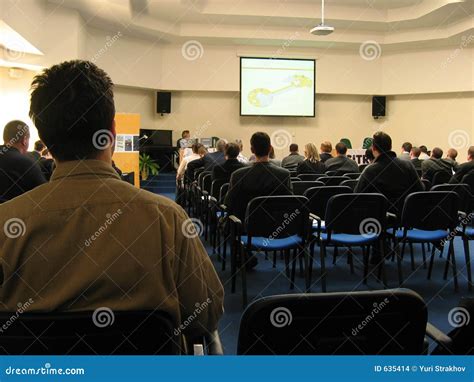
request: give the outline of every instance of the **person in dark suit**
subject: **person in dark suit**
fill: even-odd
[[[474,146],[470,146],[468,150],[467,162],[460,164],[456,172],[452,177],[450,181],[451,184],[454,184],[461,183],[464,176],[470,173],[474,172]]]
[[[412,164],[408,161],[396,157],[396,153],[392,151],[392,141],[389,135],[381,131],[374,134],[372,150],[375,158],[374,162],[364,169],[355,188],[354,192],[359,193],[381,193],[386,196],[390,203],[389,207],[389,211],[396,214],[400,218],[400,213],[406,196],[410,193],[425,190]]]
[[[4,145],[0,146],[0,201],[3,202],[14,198],[46,182],[46,181],[38,165],[27,153],[30,135],[28,126],[24,122],[17,120],[8,122],[4,128],[3,135]]]
[[[447,152],[446,158],[442,159],[442,161],[447,163],[452,168],[453,172],[456,172],[458,169],[459,165],[456,159],[458,155],[458,154],[457,150],[453,148],[449,148]]]
[[[44,177],[45,177],[46,181],[49,181],[54,170],[55,166],[54,160],[51,155],[48,149],[45,148],[42,152],[38,164],[39,165]],[[120,176],[122,175],[122,171],[116,167],[114,162],[112,160],[112,166],[117,172]]]
[[[283,158],[281,162],[281,167],[285,168],[291,171],[292,171],[296,170],[299,164],[305,160],[305,159],[306,158],[299,154],[298,149],[299,149],[297,144],[293,143],[289,145],[289,149],[290,153],[288,156]]]
[[[321,162],[325,162],[329,159],[333,158],[332,153],[331,155],[332,150],[332,146],[331,142],[327,141],[325,141],[321,143],[320,150],[321,151],[320,158]]]
[[[433,177],[436,172],[443,171],[449,173],[451,176],[453,173],[452,165],[446,162],[442,161],[443,150],[438,147],[432,148],[432,150],[430,159],[423,161],[421,169],[422,169],[422,178],[430,181],[431,182],[433,181]]]
[[[305,145],[305,149],[304,152],[305,160],[299,163],[297,169],[297,174],[323,174],[326,172],[326,168],[325,163],[321,162],[319,154],[316,147],[313,143],[309,143]]]
[[[271,144],[270,137],[265,132],[255,132],[251,138],[251,152],[256,155],[256,160],[253,164],[234,171],[230,179],[229,190],[225,200],[225,204],[228,208],[230,213],[236,216],[243,221],[248,202],[252,199],[259,196],[284,195],[292,195],[292,188],[289,171],[280,167],[274,165],[269,162],[269,154],[271,150]]]
[[[399,159],[406,160],[408,161],[411,160],[410,155],[411,150],[413,146],[412,145],[410,142],[405,142],[402,144],[401,151],[401,152],[399,156],[398,155]]]
[[[328,159],[325,163],[327,171],[336,171],[337,175],[343,175],[346,173],[358,173],[359,169],[358,164],[353,160],[347,157],[346,152],[347,154],[347,146],[343,142],[339,142],[335,147],[337,154],[335,158]]]
[[[423,161],[419,159],[421,152],[421,150],[417,147],[412,147],[410,154],[411,162],[417,171],[421,171],[422,161],[423,163]]]
[[[46,148],[44,144],[41,140],[37,140],[34,144],[34,150],[30,152],[28,152],[28,154],[35,162],[40,160],[40,159],[42,156],[42,151]]]
[[[245,164],[241,163],[237,158],[240,152],[239,147],[237,143],[228,143],[225,148],[225,156],[226,160],[223,164],[214,166],[212,173],[212,180],[216,180],[221,179],[225,181],[229,181],[231,176],[233,172],[245,166]]]
[[[223,164],[225,161],[225,153],[226,141],[222,139],[219,139],[216,143],[216,151],[212,153],[210,153],[206,155],[202,158],[204,165],[205,171],[211,171],[215,167],[214,166]]]

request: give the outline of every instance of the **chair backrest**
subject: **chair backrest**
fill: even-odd
[[[100,308],[93,312],[63,313],[24,313],[18,316],[16,312],[0,313],[0,322],[11,322],[12,316],[16,319],[0,337],[0,353],[15,355],[129,355],[180,354],[180,345],[181,337],[174,334],[175,326],[168,314],[156,311],[112,311],[106,308]]]
[[[249,237],[255,236],[262,237],[267,237],[273,239],[283,238],[294,235],[299,235],[304,236],[309,220],[309,212],[307,206],[308,200],[305,196],[292,195],[287,196],[265,196],[253,198],[248,204],[245,216],[245,221],[246,231]]]
[[[219,203],[224,203],[225,198],[229,189],[229,183],[226,183],[222,185],[219,192]]]
[[[426,179],[423,179],[422,177],[421,181],[424,186],[425,190],[428,191],[431,189],[432,185],[430,181]]]
[[[403,227],[426,230],[454,229],[458,221],[458,215],[459,199],[457,193],[450,191],[426,191],[422,192],[416,192],[408,195],[405,201],[402,212],[401,223]]]
[[[291,176],[290,179],[291,182],[301,181],[301,179],[299,177],[295,176]]]
[[[127,173],[122,173],[121,178],[122,180],[127,182],[133,185],[135,184],[135,172],[131,172]]]
[[[194,178],[191,180],[198,180],[200,175],[200,174],[204,172],[204,167],[200,167],[195,170],[194,171]]]
[[[299,174],[298,177],[301,181],[316,181],[320,176],[321,178],[321,174]]]
[[[345,173],[344,176],[349,178],[352,179],[357,179],[359,178],[361,174],[359,173]]]
[[[350,187],[344,186],[324,186],[320,187],[313,187],[307,190],[303,195],[309,199],[308,205],[309,211],[324,220],[326,211],[327,204],[330,198],[335,195],[349,193],[353,192]]]
[[[369,165],[367,164],[362,164],[358,166],[359,168],[359,172],[360,172],[362,173],[364,169]]]
[[[371,291],[281,295],[265,297],[254,302],[244,311],[240,324],[237,353],[241,355],[406,355],[422,355],[424,348],[424,338],[427,321],[427,308],[422,298],[413,291],[405,289]]]
[[[354,191],[355,188],[358,183],[358,179],[350,179],[348,180],[342,181],[340,185],[343,186],[347,186],[351,188]]]
[[[227,179],[215,179],[217,180],[213,180],[211,186],[210,196],[216,199],[217,200],[219,200],[221,187],[225,184],[229,182]]]
[[[312,187],[315,187],[324,186],[324,183],[317,181],[295,181],[297,182],[292,182],[293,193],[296,195],[304,195],[304,192],[308,189]]]
[[[343,181],[351,179],[349,177],[343,176],[322,176],[317,179],[317,180],[324,183],[325,185],[330,186],[335,186],[340,185]]]
[[[471,203],[472,196],[469,185],[460,183],[461,184],[444,184],[433,186],[430,191],[453,191],[458,195],[459,199],[459,210],[468,213]]]
[[[201,171],[198,176],[197,179],[197,184],[202,190],[203,182],[203,178],[208,175],[212,175],[213,174],[209,171]]]
[[[337,171],[331,170],[327,171],[325,173],[326,176],[335,176],[337,175]]]
[[[471,190],[471,194],[473,194],[474,196],[474,172],[471,172],[462,177],[462,182],[463,184],[467,184],[470,186]]]
[[[367,234],[381,234],[385,226],[386,215],[388,208],[388,200],[384,195],[377,193],[352,193],[350,194],[341,194],[331,197],[328,202],[326,212],[326,229],[329,234],[333,232],[337,233],[356,234],[362,235]]]
[[[433,186],[442,184],[449,183],[450,180],[452,176],[449,172],[445,171],[438,171],[434,173],[432,180],[432,184]]]

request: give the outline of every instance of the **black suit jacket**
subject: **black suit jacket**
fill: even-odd
[[[329,159],[333,158],[333,156],[329,153],[324,153],[324,152],[320,154],[320,158],[321,162],[325,162]]]
[[[246,165],[240,162],[236,159],[227,159],[223,164],[214,166],[212,174],[212,180],[221,179],[226,181],[230,181],[230,178],[233,172],[245,166]]]
[[[448,163],[441,159],[437,159],[431,158],[426,160],[422,161],[422,177],[432,182],[434,174],[439,171],[444,171],[452,175],[452,166]]]
[[[411,158],[411,163],[412,163],[416,170],[421,170],[422,163],[423,161],[418,158],[413,158],[412,160]]]
[[[225,155],[223,152],[215,151],[217,152],[210,153],[206,155],[202,158],[203,160],[205,171],[211,171],[215,167],[214,166],[223,164],[225,161]]]
[[[472,172],[474,172],[474,160],[460,164],[456,172],[452,177],[450,181],[450,183],[461,183],[462,180],[464,176]]]
[[[320,161],[312,162],[306,160],[298,164],[297,170],[297,174],[323,174],[326,172],[326,168],[325,164]]]
[[[397,214],[399,218],[405,198],[409,193],[423,191],[424,188],[411,162],[397,158],[395,152],[391,152],[387,154],[383,154],[376,158],[372,164],[366,167],[362,173],[356,186],[354,192],[365,193],[381,193],[386,196],[390,203],[389,207],[389,211]]]
[[[289,171],[280,167],[275,166],[269,162],[258,162],[235,171],[231,176],[229,188],[225,201],[230,213],[235,215],[244,222],[245,212],[249,201],[258,196],[292,195],[292,188]]]
[[[12,147],[0,146],[0,201],[9,200],[26,192],[46,182],[46,181],[37,163],[28,155],[23,155],[16,149]]]
[[[325,163],[327,171],[336,171],[338,175],[343,175],[346,173],[358,173],[359,171],[358,165],[355,161],[350,158],[346,156],[340,156],[340,155],[333,158],[327,160]]]

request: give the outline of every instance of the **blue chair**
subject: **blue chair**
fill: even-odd
[[[246,211],[244,224],[236,217],[232,215],[228,217],[232,223],[232,231],[235,238],[234,247],[231,253],[231,264],[232,292],[234,292],[237,269],[239,266],[242,279],[242,293],[243,307],[247,305],[246,265],[252,251],[284,251],[287,270],[291,262],[290,290],[294,288],[296,259],[303,254],[307,263],[308,259],[306,248],[310,229],[309,211],[307,207],[308,199],[303,196],[290,195],[292,196],[268,196],[256,197],[249,202]],[[290,260],[291,251],[293,254]]]
[[[321,279],[322,291],[326,292],[326,283],[327,273],[325,265],[326,250],[327,246],[332,245],[347,247],[361,246],[363,250],[364,274],[363,280],[366,284],[368,276],[368,264],[369,250],[371,246],[377,246],[380,253],[381,260],[379,261],[378,268],[383,277],[384,286],[386,285],[384,269],[384,262],[383,245],[380,246],[383,235],[388,205],[388,200],[384,195],[375,193],[358,194],[351,193],[332,196],[328,202],[325,218],[325,225],[326,231],[319,234],[318,240],[320,245]],[[309,274],[308,279],[311,283],[311,272],[313,260],[313,253],[314,246],[312,246],[310,254]]]
[[[397,254],[400,242],[402,246],[401,258],[402,257],[406,243],[433,243],[427,279],[431,279],[432,270],[436,246],[441,246],[441,252],[447,242],[449,245],[444,278],[446,279],[447,275],[448,265],[452,265],[455,292],[458,290],[458,285],[456,265],[452,235],[456,233],[456,228],[458,224],[458,217],[459,197],[455,192],[449,191],[426,191],[409,194],[405,200],[401,218],[401,228],[389,230],[390,233],[394,235],[396,242]]]

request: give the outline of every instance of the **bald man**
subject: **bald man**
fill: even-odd
[[[5,202],[30,190],[46,182],[46,181],[39,167],[31,157],[27,153],[30,135],[28,126],[24,122],[17,120],[8,122],[4,128],[3,135],[4,145],[0,146],[0,202]]]

